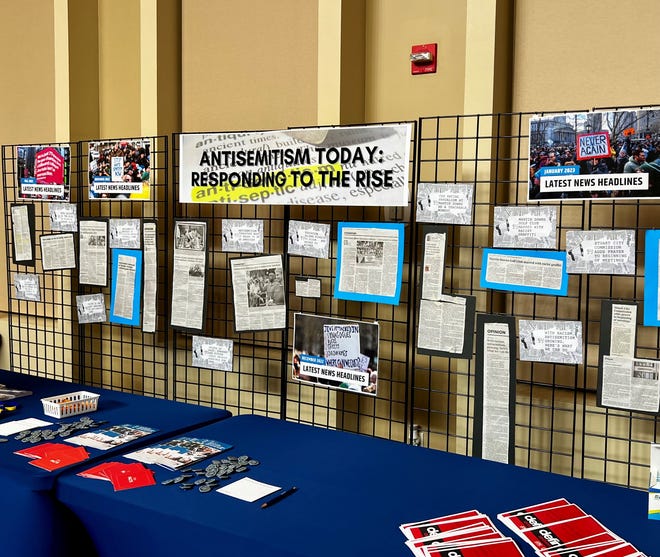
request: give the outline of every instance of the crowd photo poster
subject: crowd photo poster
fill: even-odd
[[[379,323],[348,320],[300,313],[295,313],[292,364],[292,378],[296,381],[341,390],[349,391],[376,396],[378,385],[378,359]]]
[[[640,109],[551,114],[531,118],[529,132],[529,176],[528,201],[540,201],[566,199],[578,200],[660,198],[660,153],[655,147],[653,139],[660,131],[660,113],[656,110]]]

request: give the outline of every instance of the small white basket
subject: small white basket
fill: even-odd
[[[45,415],[56,418],[60,418],[70,416],[96,411],[98,406],[98,400],[100,395],[85,391],[78,391],[57,396],[41,399]]]

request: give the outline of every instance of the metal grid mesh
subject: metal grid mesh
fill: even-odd
[[[475,184],[473,226],[449,226],[445,293],[476,295],[478,312],[507,314],[524,319],[575,320],[583,322],[584,364],[571,365],[516,361],[515,461],[517,465],[639,488],[647,487],[649,444],[658,440],[656,415],[597,407],[596,398],[601,301],[605,299],[643,300],[643,276],[644,230],[653,227],[653,214],[657,212],[658,200],[576,201],[557,201],[559,250],[565,249],[566,230],[629,228],[636,230],[637,268],[635,276],[569,275],[568,297],[560,297],[490,291],[479,288],[482,250],[492,245],[493,207],[497,205],[530,205],[538,202],[527,202],[529,121],[531,113],[420,118],[418,182],[471,182]],[[430,447],[470,455],[472,450],[475,378],[474,361],[416,355],[414,364],[411,401],[413,424],[420,427],[423,444]],[[638,326],[637,357],[658,358],[658,329]],[[416,246],[419,258],[421,245]]]
[[[400,305],[363,304],[332,299],[337,256],[336,229],[339,222],[401,220],[409,218],[410,212],[377,207],[281,206],[214,206],[178,204],[177,217],[188,219],[206,219],[209,224],[208,254],[207,311],[206,326],[200,335],[234,339],[234,368],[233,372],[211,371],[192,366],[190,334],[177,331],[175,335],[175,396],[178,400],[221,406],[235,413],[258,413],[325,427],[336,428],[401,440],[406,439],[407,391],[410,350],[410,291],[408,287],[410,276],[409,249],[406,249]],[[376,398],[306,385],[290,379],[294,315],[297,311],[333,317],[379,322],[381,337],[379,359],[379,392]],[[230,258],[253,254],[222,253],[221,228],[223,218],[264,219],[264,253],[282,254],[287,293],[287,328],[281,331],[238,333],[234,330]],[[288,255],[286,237],[289,219],[331,224],[331,252],[328,260]],[[295,276],[315,277],[322,281],[321,299],[295,297]],[[174,160],[178,160],[178,136],[174,135]],[[409,243],[410,226],[407,226],[405,241]],[[414,161],[409,170],[413,177]]]
[[[19,372],[79,381],[88,384],[154,396],[167,397],[167,308],[169,287],[167,283],[168,177],[169,154],[167,136],[148,137],[151,153],[149,200],[90,200],[88,192],[89,142],[70,143],[70,202],[76,204],[79,218],[133,218],[156,221],[158,239],[157,259],[158,275],[157,328],[155,333],[145,333],[138,327],[128,327],[110,323],[78,324],[76,314],[76,295],[102,292],[109,308],[111,282],[105,287],[78,285],[77,270],[42,271],[39,237],[51,233],[47,202],[21,199],[17,176],[18,146],[4,146],[2,155],[5,202],[10,313],[9,317],[12,369]],[[35,233],[36,265],[32,267],[12,264],[10,240],[12,227],[10,209],[12,203],[32,203],[35,208]],[[12,278],[15,272],[26,272],[39,274],[43,302],[28,302],[15,299]],[[78,254],[77,235],[73,243]]]

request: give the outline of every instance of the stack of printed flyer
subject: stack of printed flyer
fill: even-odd
[[[645,554],[609,530],[593,517],[584,512],[581,508],[565,499],[558,499],[498,514],[498,518],[526,542],[532,546],[540,557],[566,557],[572,555],[578,555],[582,557],[645,557]]]
[[[469,557],[523,557],[523,553],[512,539],[503,535],[495,526],[489,517],[476,510],[471,510],[465,512],[428,519],[420,522],[401,524],[400,529],[407,539],[406,544],[417,557],[444,557],[450,555]]]
[[[232,448],[231,445],[213,440],[188,437],[180,437],[149,446],[124,455],[124,457],[148,464],[156,464],[172,470],[177,470],[218,454]]]

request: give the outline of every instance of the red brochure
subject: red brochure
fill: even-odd
[[[454,530],[422,538],[405,541],[406,545],[415,555],[423,555],[422,548],[429,547],[433,547],[440,548],[446,546],[454,546],[458,544],[472,542],[485,542],[491,540],[502,539],[505,537],[498,531],[487,526],[481,525],[474,528]]]
[[[595,545],[583,546],[576,548],[563,550],[549,551],[544,552],[544,557],[570,557],[575,556],[577,551],[581,557],[633,557],[640,554],[636,548],[630,544],[619,540]]]
[[[484,542],[485,543],[458,545],[444,548],[438,547],[425,547],[423,555],[426,557],[454,557],[458,556],[465,557],[525,557],[515,542],[510,538],[503,539]]]
[[[115,490],[116,491],[148,486],[156,484],[153,472],[140,463],[123,465],[122,467],[114,467],[106,471]]]
[[[475,516],[450,520],[436,519],[426,523],[421,523],[415,526],[406,529],[404,533],[409,539],[417,539],[438,534],[444,532],[468,528],[481,525],[488,526],[494,530],[498,530],[487,515]]]
[[[83,447],[73,447],[64,445],[64,448],[57,448],[49,450],[42,457],[30,461],[29,464],[50,471],[58,469],[86,460],[90,456]]]
[[[502,520],[503,519],[511,516],[529,512],[533,512],[563,506],[570,504],[570,502],[563,498],[558,499],[531,505],[526,507],[513,510],[497,514],[498,519]]]
[[[14,454],[31,458],[40,458],[44,456],[48,450],[67,447],[69,446],[64,444],[58,443],[48,443],[43,443],[26,448],[15,451],[14,450]]]
[[[424,520],[420,521],[403,524],[399,526],[400,530],[410,539],[413,539],[407,535],[408,529],[418,526],[429,523],[441,522],[458,519],[479,516],[483,515],[477,510],[470,510],[462,512]]]
[[[97,479],[101,480],[110,481],[110,477],[108,475],[108,470],[117,467],[123,467],[126,465],[118,462],[106,462],[80,472],[76,475],[83,477],[91,479]]]
[[[501,519],[507,526],[513,530],[521,530],[538,527],[584,516],[587,514],[581,508],[573,504],[570,504],[543,510],[532,511],[518,514]]]
[[[564,547],[576,547],[576,545],[584,545],[598,541],[609,541],[620,539],[609,531],[591,515],[581,517],[534,528],[525,529],[517,532],[521,537],[535,548],[540,550]],[[592,536],[600,538],[587,541]],[[578,544],[575,542],[583,542]]]

